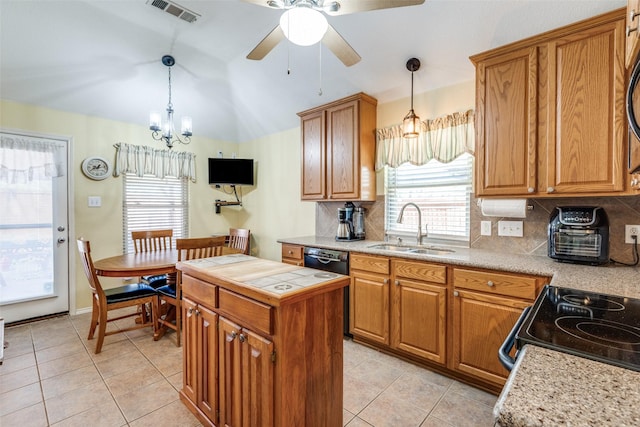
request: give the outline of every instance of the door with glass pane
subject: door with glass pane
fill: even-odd
[[[68,140],[2,132],[0,138],[0,314],[7,323],[69,311],[68,224],[68,184],[67,161]]]

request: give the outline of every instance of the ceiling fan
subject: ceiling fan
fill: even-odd
[[[332,16],[371,10],[409,6],[422,4],[425,0],[243,0],[245,2],[285,11],[280,19],[280,23],[247,55],[248,59],[261,60],[281,41],[286,38],[296,44],[307,46],[321,41],[348,67],[357,63],[361,58],[358,54],[349,44],[326,20],[323,13]],[[317,33],[311,36],[310,29],[317,24]],[[297,27],[303,18],[305,20],[301,27]],[[302,40],[305,36],[310,36],[312,38]]]

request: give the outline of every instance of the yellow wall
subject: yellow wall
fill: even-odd
[[[300,129],[295,128],[241,144],[225,142],[194,136],[189,146],[175,146],[173,150],[185,150],[196,154],[197,183],[190,186],[190,236],[202,236],[225,231],[231,226],[249,228],[252,232],[252,254],[269,259],[280,260],[280,245],[276,242],[277,238],[313,235],[315,231],[315,203],[300,201]],[[86,178],[80,170],[81,161],[88,156],[97,155],[113,160],[115,153],[113,145],[118,142],[163,148],[162,143],[152,140],[147,127],[0,100],[0,127],[6,130],[20,130],[52,135],[72,137],[70,172],[73,204],[69,237],[71,242],[81,236],[95,242],[92,247],[94,260],[122,253],[122,182],[120,178],[109,178],[103,181],[93,181]],[[225,158],[236,152],[238,157],[253,158],[256,163],[256,186],[243,188],[243,207],[223,207],[220,214],[215,214],[213,202],[217,198],[231,201],[232,197],[207,184],[207,158],[216,156],[218,151],[223,151]],[[464,111],[474,106],[474,82],[470,81],[462,84],[414,96],[414,110],[423,120],[458,111]],[[399,124],[409,108],[409,97],[396,101],[378,105],[378,127]],[[75,309],[85,309],[91,306],[91,296],[81,267],[76,264],[71,285],[75,292]],[[87,208],[87,196],[102,196],[102,208]],[[383,194],[382,174],[378,173],[378,194]],[[120,284],[119,279],[103,280],[106,286]],[[76,251],[72,245],[70,253],[74,263]]]

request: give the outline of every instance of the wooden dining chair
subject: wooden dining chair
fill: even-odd
[[[173,229],[162,229],[160,230],[148,230],[132,231],[131,235],[136,253],[172,249],[173,247]]]
[[[77,243],[85,273],[92,291],[92,317],[88,336],[89,340],[93,339],[96,329],[98,330],[98,337],[95,350],[96,354],[100,353],[105,337],[117,333],[148,327],[152,327],[155,333],[157,325],[158,301],[156,290],[149,286],[141,283],[131,284],[115,288],[103,289],[98,278],[91,255],[90,241],[79,238]],[[111,318],[108,318],[108,311],[129,307],[141,306],[139,305],[151,304],[151,320],[133,324],[133,326],[106,331],[107,323],[130,317],[139,316],[139,313],[135,312]]]
[[[172,309],[167,311],[165,318],[159,317],[157,320],[159,329],[168,327],[176,331],[176,345],[181,346],[181,323],[182,273],[178,270],[176,283],[163,286],[156,289],[158,294],[158,306],[163,303],[170,305]],[[184,261],[194,259],[218,256],[222,255],[225,244],[225,236],[217,237],[195,238],[176,239],[176,248],[178,251],[178,261]],[[156,339],[160,338],[164,332],[160,331],[156,336]]]
[[[229,242],[228,244],[230,248],[238,249],[248,256],[250,252],[250,229],[245,229],[229,228]]]

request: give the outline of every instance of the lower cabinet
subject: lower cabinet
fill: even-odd
[[[548,278],[510,273],[462,268],[429,262],[356,253],[351,253],[351,331],[355,338],[402,355],[437,365],[442,369],[491,390],[498,391],[504,384],[508,374],[499,361],[497,351],[524,309],[532,304],[536,296]]]
[[[219,327],[220,399],[220,426],[273,426],[273,401],[274,383],[273,379],[274,371],[272,358],[273,350],[272,342],[220,316]]]
[[[304,247],[299,245],[286,244],[282,244],[281,249],[281,261],[284,263],[300,266],[304,266],[304,262],[303,253]]]

